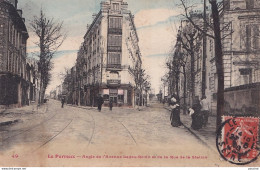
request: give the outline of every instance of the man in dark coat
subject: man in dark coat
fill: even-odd
[[[62,109],[64,107],[65,99],[63,96],[61,100],[62,106],[61,105]]]
[[[113,104],[113,100],[114,99],[110,98],[109,103],[110,110],[112,111]]]
[[[101,111],[102,105],[104,102],[103,98],[100,93],[97,100],[98,107],[99,113]]]

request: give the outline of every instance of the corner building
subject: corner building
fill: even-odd
[[[22,10],[17,9],[17,0],[0,0],[0,107],[19,107],[30,103],[29,102],[28,95],[30,91],[30,84],[28,75],[26,73],[26,46],[27,40],[29,36],[25,24],[25,20],[22,16]]]
[[[83,103],[87,105],[96,105],[96,97],[98,94],[102,94],[107,105],[109,99],[113,99],[114,105],[117,106],[130,106],[134,105],[134,96],[135,98],[134,84],[133,67],[137,64],[141,67],[142,62],[138,42],[139,41],[134,22],[134,17],[128,9],[128,4],[122,0],[109,0],[111,1],[101,2],[101,9],[97,15],[96,14],[92,15],[94,19],[92,23],[88,28],[84,38],[84,42],[79,48],[85,52],[78,53],[78,59],[81,58],[80,61],[84,63],[79,69],[83,70],[83,74],[80,87],[84,92],[84,97],[85,101]],[[79,95],[79,100],[82,99]]]

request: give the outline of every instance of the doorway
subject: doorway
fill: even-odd
[[[118,100],[117,97],[113,96],[114,97],[110,97],[110,101],[111,99],[113,101],[113,105],[115,105],[116,106],[118,102],[116,101]]]

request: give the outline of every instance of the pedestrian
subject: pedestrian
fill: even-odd
[[[209,106],[209,102],[206,97],[207,96],[201,98],[203,99],[200,101],[201,107],[201,112],[203,119],[203,125],[205,128],[208,122],[208,119],[210,111],[209,112],[210,107]]]
[[[110,111],[112,111],[113,103],[113,99],[111,98],[110,97],[109,104]]]
[[[98,109],[100,113],[101,111],[102,105],[104,102],[103,98],[100,93],[97,100],[98,105]]]
[[[195,100],[193,105],[191,109],[189,109],[191,117],[192,117],[192,123],[191,127],[195,130],[201,129],[203,124],[201,111],[201,107],[199,99],[198,99],[196,100]]]
[[[173,127],[177,127],[181,125],[182,125],[180,118],[180,107],[178,97],[175,95],[174,94],[170,100],[171,116],[170,115],[171,124]]]
[[[62,109],[64,107],[65,99],[63,96],[61,100],[62,106],[61,105]]]

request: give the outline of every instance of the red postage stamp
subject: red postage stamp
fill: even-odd
[[[259,122],[259,118],[249,117],[237,117],[225,116],[224,118],[224,122],[221,127],[217,136],[217,145],[219,152],[224,159],[232,163],[237,164],[244,165],[242,164],[247,164],[257,159],[259,153],[257,145],[258,143]]]

